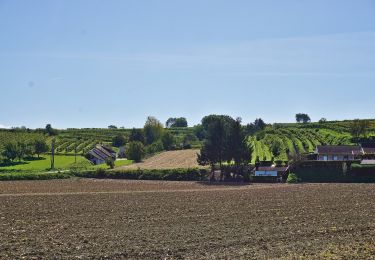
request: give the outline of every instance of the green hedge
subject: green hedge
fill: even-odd
[[[70,177],[69,175],[61,173],[3,173],[5,174],[0,174],[0,181],[5,181],[24,180],[41,180],[60,179],[65,179]]]
[[[143,169],[133,170],[110,170],[106,171],[101,169],[95,171],[91,171],[81,172],[74,173],[74,176],[88,178],[98,178],[121,179],[146,180],[158,180],[181,181],[198,181],[207,180],[208,175],[208,171],[205,169],[192,168],[188,169],[169,169],[147,170]]]

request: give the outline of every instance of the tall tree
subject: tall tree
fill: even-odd
[[[222,162],[230,160],[229,138],[230,134],[230,128],[234,120],[231,117],[222,115],[212,115],[202,118],[202,125],[206,133],[206,137],[202,148],[198,157],[198,162],[202,165],[210,165],[212,173],[211,176],[213,176],[214,168],[215,164],[219,164],[221,170],[222,168]]]
[[[143,129],[145,135],[146,143],[147,144],[151,144],[156,141],[160,139],[162,135],[163,131],[163,126],[159,120],[154,117],[150,116],[148,117]]]
[[[51,125],[52,124],[47,124],[45,128],[45,132],[50,136],[56,135],[57,133],[56,129],[53,129]]]

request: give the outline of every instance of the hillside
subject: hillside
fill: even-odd
[[[253,148],[253,156],[252,161],[254,162],[257,156],[261,160],[271,160],[271,158],[282,160],[287,160],[289,156],[293,156],[297,154],[307,153],[314,151],[317,145],[335,145],[354,144],[352,136],[350,133],[350,126],[353,121],[334,121],[334,122],[300,124],[293,123],[285,124],[275,124],[271,126],[267,126],[264,130],[258,132],[248,138],[249,145]],[[375,120],[370,120],[370,124],[368,130],[368,138],[371,138],[375,136]]]
[[[350,126],[353,121],[348,120],[344,121],[330,121],[322,123],[310,123],[306,124],[286,123],[278,123],[271,125],[267,125],[265,129],[254,133],[248,136],[248,143],[253,149],[252,163],[258,156],[260,160],[269,160],[272,158],[282,160],[287,160],[290,156],[303,153],[311,152],[315,149],[316,145],[327,144],[352,144],[353,142],[350,132]],[[10,130],[0,129],[0,152],[4,143],[10,140],[24,140],[43,137],[47,139],[47,143],[51,144],[52,138],[56,139],[56,154],[73,155],[76,147],[77,153],[83,155],[89,150],[99,143],[108,144],[110,145],[114,136],[121,135],[128,137],[131,129],[112,129],[86,128],[84,129],[75,129],[57,130],[57,135],[51,137],[43,134],[43,130],[15,129]],[[180,144],[186,135],[190,135],[195,136],[194,126],[184,128],[172,128],[166,129],[175,136],[176,144]],[[368,137],[375,136],[375,120],[369,120]],[[191,143],[192,148],[199,149],[201,145],[201,141],[196,138]]]

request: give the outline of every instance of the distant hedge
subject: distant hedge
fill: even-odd
[[[0,181],[6,181],[25,180],[41,180],[60,179],[65,179],[70,177],[69,175],[61,173],[28,173],[18,172],[16,173],[8,173],[0,174]]]
[[[97,178],[120,179],[145,180],[158,180],[181,181],[200,181],[207,180],[208,176],[208,171],[205,169],[191,168],[185,169],[166,169],[148,170],[144,169],[132,170],[110,170],[106,171],[102,169],[99,169],[95,171],[78,172],[74,173],[74,176],[88,178]]]
[[[375,182],[375,166],[361,166],[354,162],[327,162],[317,161],[315,162],[309,162],[303,163],[294,169],[295,172],[298,178],[300,178],[302,182],[363,182]]]

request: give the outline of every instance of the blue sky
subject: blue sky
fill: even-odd
[[[31,128],[42,127],[49,123],[58,128],[77,127],[105,127],[111,124],[128,127],[139,127],[143,125],[147,116],[152,115],[164,122],[170,117],[185,116],[191,125],[197,124],[203,116],[213,113],[242,117],[245,124],[260,116],[267,122],[293,122],[295,113],[306,112],[314,121],[324,117],[328,119],[375,118],[375,0],[316,0],[312,1],[244,0],[189,0],[183,1],[169,0],[99,1],[70,0],[38,1],[0,0],[0,126],[26,126]]]

